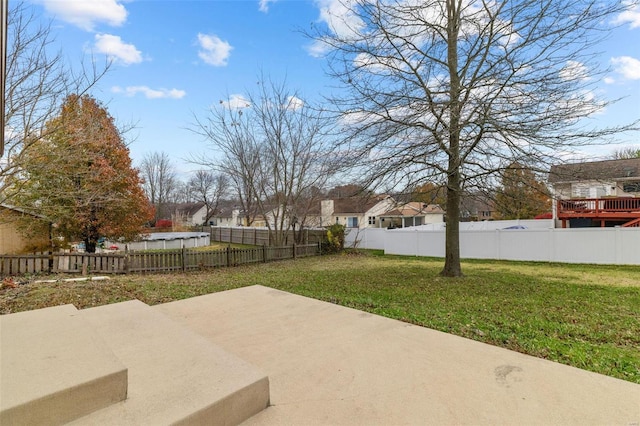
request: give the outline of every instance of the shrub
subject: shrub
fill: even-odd
[[[327,244],[325,250],[328,253],[336,253],[344,250],[345,234],[345,226],[338,224],[333,224],[327,228]]]

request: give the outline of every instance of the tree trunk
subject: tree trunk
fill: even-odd
[[[443,269],[440,273],[441,276],[450,277],[458,277],[463,275],[461,270],[460,259],[459,229],[460,215],[460,176],[457,170],[449,174],[448,183],[446,209],[446,222],[445,235],[446,239],[445,250],[445,264]]]
[[[446,215],[447,214],[445,256],[445,266],[439,275],[447,277],[455,277],[462,276],[460,261],[459,229],[461,188],[460,133],[460,117],[461,107],[460,102],[461,84],[458,72],[458,59],[457,42],[459,31],[459,24],[460,12],[457,8],[458,4],[456,0],[449,0],[447,4],[448,20],[448,63],[450,83],[450,105],[448,164]]]
[[[96,207],[91,205],[90,210],[90,217],[89,222],[85,229],[85,234],[83,240],[85,244],[85,252],[90,253],[95,253],[98,242],[99,236],[100,238],[98,227],[96,226],[97,218]]]
[[[95,253],[96,251],[97,243],[97,239],[88,237],[84,239],[85,247],[85,252],[88,253]]]

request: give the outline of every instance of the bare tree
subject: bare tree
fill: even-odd
[[[221,101],[221,106],[210,110],[207,116],[201,119],[195,116],[196,124],[192,130],[206,138],[220,153],[220,157],[214,158],[203,155],[191,158],[193,163],[205,166],[224,175],[229,179],[231,190],[240,205],[241,213],[246,219],[248,227],[252,224],[258,213],[257,204],[257,191],[259,175],[260,157],[260,148],[253,132],[252,122],[243,111],[250,106],[249,101],[243,101],[241,105],[230,106]]]
[[[179,186],[179,184],[174,167],[168,154],[164,152],[152,152],[145,155],[139,167],[141,176],[144,181],[143,188],[150,202],[156,207],[155,220],[161,218],[164,212],[166,204],[175,201],[174,196]]]
[[[33,14],[30,8],[22,2],[13,3],[8,14],[6,76],[6,93],[4,115],[5,154],[0,161],[0,202],[12,202],[6,198],[16,191],[6,191],[9,178],[20,172],[23,158],[31,147],[47,137],[48,133],[57,130],[44,127],[57,113],[62,102],[71,94],[84,95],[109,69],[109,63],[99,69],[91,57],[91,66],[76,72],[69,66],[61,52],[53,52],[51,46],[54,41],[50,25],[43,25],[38,22],[39,17]]]
[[[535,170],[544,169],[557,158],[558,151],[571,151],[580,146],[605,143],[608,137],[638,124],[603,129],[584,119],[605,108],[609,102],[598,98],[595,86],[604,71],[598,66],[595,46],[607,33],[607,26],[613,16],[630,6],[630,2],[603,2],[596,0],[342,0],[339,14],[326,13],[329,26],[310,35],[328,52],[330,74],[341,82],[345,90],[331,100],[342,121],[345,137],[340,144],[344,153],[349,146],[354,164],[360,164],[368,185],[409,186],[427,182],[446,182],[447,199],[446,256],[442,276],[461,276],[459,248],[460,201],[463,189],[496,184],[495,175],[515,160]]]
[[[241,198],[245,212],[251,213],[253,208],[264,217],[271,234],[271,240],[278,245],[285,243],[287,231],[295,226],[304,226],[306,219],[315,203],[319,204],[319,199],[314,201],[312,196],[321,193],[315,188],[321,188],[335,171],[334,157],[329,155],[328,146],[323,140],[323,130],[326,124],[323,117],[302,100],[297,93],[287,90],[286,85],[262,79],[259,91],[249,94],[242,108],[231,108],[223,101],[221,107],[212,109],[206,118],[197,119],[194,131],[205,136],[224,157],[216,162],[206,158],[197,159],[202,164],[215,163],[215,168],[228,176]]]
[[[193,200],[197,202],[203,202],[206,208],[205,223],[217,212],[219,204],[228,191],[229,183],[229,179],[223,173],[217,173],[207,170],[197,170],[191,177],[186,185]]]
[[[184,181],[180,179],[177,179],[176,185],[175,189],[167,202],[182,203],[192,203],[197,201],[192,187],[190,186],[188,181]]]
[[[617,159],[615,160],[623,159],[627,159],[640,158],[640,147],[625,147],[627,148],[622,148],[614,150],[611,154],[611,159]]]

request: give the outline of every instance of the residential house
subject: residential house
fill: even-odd
[[[491,196],[478,192],[473,193],[467,193],[462,195],[460,205],[460,220],[465,222],[472,221],[477,221],[494,220],[496,217],[496,212],[495,205]]]
[[[211,216],[210,213],[208,218],[206,205],[202,202],[188,202],[186,203],[163,203],[157,206],[156,205],[157,217],[158,220],[168,220],[172,222],[173,226],[184,227],[198,226],[208,224]]]
[[[344,225],[348,228],[379,228],[383,226],[379,217],[396,206],[396,202],[390,195],[368,195],[366,196],[358,196],[325,200],[321,201],[321,226],[328,226],[335,223]]]
[[[427,204],[420,202],[409,202],[396,207],[380,215],[379,227],[390,228],[400,228],[423,225],[433,223],[440,223],[444,221],[444,211],[438,204]]]
[[[313,200],[306,200],[300,202],[296,205],[288,207],[289,212],[284,212],[284,217],[282,217],[283,213],[281,207],[275,207],[265,213],[265,217],[272,229],[275,228],[275,220],[282,221],[282,229],[291,229],[295,226],[296,229],[322,227],[321,212],[321,203]]]
[[[34,215],[12,206],[2,204],[0,207],[0,254],[16,254],[32,252],[45,251],[51,249],[50,224],[40,216]],[[31,235],[24,235],[19,228],[19,223],[26,219],[30,222],[29,229]]]
[[[218,204],[216,211],[209,219],[209,223],[213,226],[227,227],[248,226],[248,220],[247,216],[239,206],[239,202],[231,200],[221,200]]]
[[[210,217],[207,207],[204,202],[198,202],[196,203],[182,203],[174,204],[171,214],[171,219],[174,226],[179,226],[187,227],[204,225],[208,224]]]
[[[565,227],[614,226],[640,226],[640,157],[631,159],[609,160],[556,165],[550,169],[549,180],[553,190],[555,200],[553,213],[555,218]]]

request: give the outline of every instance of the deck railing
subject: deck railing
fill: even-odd
[[[613,213],[636,212],[640,212],[640,198],[622,197],[616,198],[603,198],[595,199],[589,198],[562,200],[557,200],[557,212],[559,216],[563,214],[605,213],[609,212]]]

